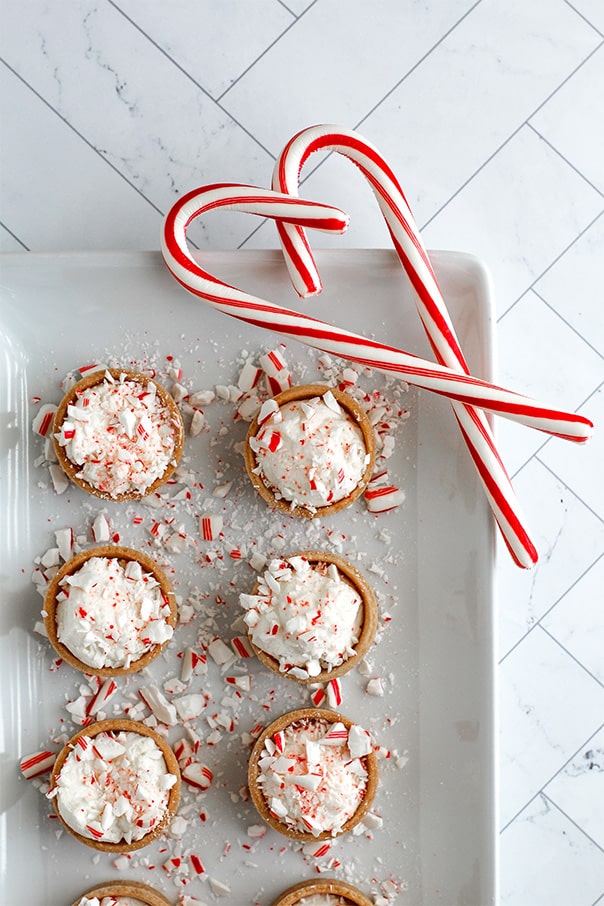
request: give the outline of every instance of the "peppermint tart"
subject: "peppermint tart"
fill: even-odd
[[[248,784],[251,797],[261,817],[273,828],[286,836],[301,842],[330,839],[350,831],[369,811],[377,789],[378,779],[377,761],[369,733],[361,727],[334,711],[310,708],[297,710],[281,716],[265,729],[254,745],[248,767]]]
[[[244,453],[247,472],[255,488],[265,501],[278,510],[298,516],[310,518],[333,514],[350,505],[363,493],[372,474],[375,457],[375,438],[370,421],[360,405],[350,395],[320,384],[310,384],[287,389],[265,403],[249,427]]]
[[[375,906],[372,901],[356,887],[346,882],[335,879],[326,878],[318,880],[313,879],[296,884],[283,891],[272,904],[272,906]]]
[[[248,637],[256,655],[264,665],[275,672],[302,683],[326,682],[352,670],[366,654],[374,638],[377,627],[377,603],[371,587],[359,571],[342,557],[325,552],[304,551],[284,559],[272,560],[251,594],[240,594],[240,604],[245,610],[244,620],[248,628]]]
[[[48,798],[52,800],[58,818],[66,829],[81,843],[99,850],[113,852],[129,852],[146,846],[161,834],[175,815],[179,803],[181,782],[178,763],[172,749],[159,734],[142,723],[117,719],[98,722],[81,730],[66,744],[57,757],[52,771]]]
[[[142,882],[132,881],[114,881],[100,884],[91,889],[81,896],[72,906],[171,906],[171,902],[162,894]]]
[[[53,442],[59,464],[72,481],[90,494],[104,499],[119,500],[139,499],[151,493],[167,481],[178,463],[183,450],[184,430],[182,416],[174,400],[162,386],[143,373],[125,369],[110,369],[90,374],[74,385],[67,393],[57,408],[53,425]]]
[[[138,672],[162,652],[172,637],[177,620],[177,607],[172,587],[163,571],[151,558],[141,552],[124,547],[104,546],[81,552],[65,563],[51,581],[46,592],[43,611],[46,632],[53,647],[64,660],[84,673],[108,677]]]

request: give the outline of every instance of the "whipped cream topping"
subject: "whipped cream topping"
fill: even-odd
[[[175,448],[175,438],[180,434],[180,428],[158,394],[155,382],[149,381],[146,385],[129,379],[123,373],[116,381],[108,371],[103,381],[82,391],[76,403],[68,406],[66,418],[55,437],[69,459],[76,465],[81,466],[78,477],[99,491],[112,497],[126,493],[143,493],[162,475],[173,460]]]
[[[277,497],[312,511],[337,502],[349,496],[360,483],[370,457],[360,428],[344,411],[331,392],[327,391],[323,396],[307,400],[292,401],[272,412],[264,421],[255,437],[250,438],[249,443],[257,462],[256,472]]]
[[[341,722],[333,723],[321,718],[297,720],[266,740],[258,762],[259,771],[258,783],[271,814],[289,828],[316,836],[326,832],[334,836],[341,832],[345,823],[352,818],[363,800],[367,786],[368,774],[362,758],[373,750],[367,731],[355,725],[348,729]]]
[[[252,641],[257,647],[277,660],[281,670],[301,679],[319,675],[323,670],[332,670],[354,654],[354,647],[358,641],[363,619],[363,603],[359,592],[344,579],[335,564],[322,562],[310,563],[305,557],[298,556],[283,560],[273,560],[258,581],[257,593],[253,595],[240,594],[240,602],[246,611],[244,618]]]
[[[92,737],[80,736],[65,760],[58,776],[56,786],[48,795],[57,798],[57,807],[63,820],[78,834],[97,841],[116,843],[137,841],[153,830],[165,816],[169,799],[169,791],[177,781],[177,777],[169,772],[162,751],[152,738],[132,731],[122,731],[116,733],[102,732]]]
[[[76,571],[63,577],[60,582],[55,615],[58,639],[81,661],[91,667],[127,668],[155,646],[163,643],[172,637],[174,628],[166,621],[170,614],[170,608],[155,577],[136,561],[107,557],[90,557]]]
[[[133,898],[129,896],[111,896],[113,895],[100,898],[83,896],[76,906],[147,906],[144,902],[137,898]]]

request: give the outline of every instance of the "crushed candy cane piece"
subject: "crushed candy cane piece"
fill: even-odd
[[[213,781],[213,772],[208,766],[198,761],[192,761],[181,769],[182,778],[186,783],[195,788],[204,791],[210,788]]]
[[[380,513],[389,511],[397,507],[403,503],[406,498],[405,492],[394,485],[387,485],[381,487],[369,488],[365,491],[364,496],[368,510],[374,513]]]
[[[221,532],[223,527],[223,517],[220,515],[206,515],[199,518],[199,529],[201,537],[205,541],[209,541],[216,540]]]
[[[43,404],[36,414],[32,422],[32,430],[40,436],[44,437],[48,436],[52,426],[57,407],[56,405],[48,404]]]
[[[91,528],[93,539],[96,543],[109,541],[111,533],[109,522],[103,513],[99,513],[94,520]]]
[[[341,706],[342,700],[342,686],[340,681],[337,677],[328,682],[327,687],[327,698],[329,706],[333,708]]]
[[[43,750],[21,758],[19,763],[21,772],[24,778],[29,780],[35,778],[51,771],[57,756],[57,752]]]
[[[152,685],[140,688],[139,693],[141,698],[157,719],[162,723],[172,726],[176,725],[177,721],[177,712],[175,706],[167,701],[165,697],[157,687]]]

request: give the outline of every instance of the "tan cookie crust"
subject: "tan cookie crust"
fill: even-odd
[[[133,881],[125,882],[117,881],[100,884],[82,894],[71,906],[78,906],[81,898],[85,896],[89,898],[96,897],[100,899],[104,897],[128,897],[137,899],[149,906],[172,906],[171,902],[164,895],[145,884],[141,882]]]
[[[293,516],[307,518],[319,518],[339,512],[352,504],[357,498],[363,494],[372,476],[376,453],[375,436],[372,425],[362,407],[348,394],[323,384],[309,384],[290,388],[278,394],[273,398],[279,407],[294,401],[305,400],[323,396],[326,392],[330,391],[351,420],[358,425],[362,433],[369,460],[359,484],[348,496],[337,502],[311,511],[303,506],[292,506],[290,502],[276,496],[273,490],[254,470],[258,464],[254,453],[249,444],[249,439],[257,434],[259,427],[257,416],[251,423],[248,429],[244,451],[244,456],[247,473],[255,489],[268,504],[275,509]]]
[[[58,407],[53,420],[53,441],[55,453],[60,466],[73,483],[91,495],[107,500],[120,501],[141,499],[151,494],[168,480],[177,466],[182,454],[184,442],[184,423],[179,409],[172,397],[159,383],[143,373],[123,368],[99,370],[87,376],[78,382],[65,394]],[[172,459],[165,470],[143,493],[132,491],[113,496],[97,489],[77,476],[81,467],[70,460],[64,449],[58,442],[56,437],[66,416],[68,406],[75,403],[84,390],[102,383],[108,371],[118,382],[121,375],[125,375],[127,380],[146,385],[150,382],[155,384],[157,395],[170,413],[174,429],[174,450]]]
[[[59,810],[56,795],[52,800],[57,817],[66,830],[80,842],[97,850],[116,853],[132,852],[146,846],[161,835],[176,814],[180,799],[181,777],[178,762],[168,743],[154,730],[139,722],[120,719],[109,719],[92,724],[78,731],[68,742],[58,754],[51,773],[50,784],[50,791],[54,790],[57,785],[59,775],[67,757],[80,736],[93,737],[104,732],[134,732],[152,738],[162,752],[169,773],[173,774],[177,777],[177,781],[170,791],[165,815],[157,825],[139,840],[128,843],[120,841],[114,843],[91,839],[76,832],[64,821]]]
[[[311,842],[331,839],[349,832],[360,822],[370,809],[376,794],[378,785],[378,770],[377,759],[373,751],[361,759],[368,773],[365,796],[354,814],[343,826],[339,834],[334,834],[330,831],[325,831],[317,835],[307,832],[303,832],[289,827],[270,812],[266,801],[258,782],[260,771],[258,764],[266,739],[296,722],[306,720],[322,720],[332,723],[341,722],[348,730],[355,722],[334,711],[315,708],[294,710],[281,716],[267,726],[255,743],[250,756],[248,767],[248,786],[252,800],[259,814],[268,825],[282,834],[299,842]]]
[[[281,671],[278,660],[255,645],[248,630],[248,638],[255,653],[264,666],[281,676],[303,684],[312,683],[324,683],[347,673],[359,664],[369,649],[374,639],[377,630],[378,614],[377,602],[373,590],[365,578],[353,565],[338,555],[317,551],[302,551],[283,558],[287,560],[291,557],[304,557],[311,563],[329,563],[335,565],[345,581],[355,589],[362,599],[363,611],[363,622],[360,636],[352,655],[340,665],[330,670],[325,670],[316,676],[305,678],[300,678],[287,672]],[[258,594],[258,584],[251,593]]]
[[[92,667],[79,659],[58,639],[56,621],[57,595],[60,590],[60,582],[67,575],[75,573],[85,562],[93,557],[117,559],[123,563],[127,561],[137,561],[146,572],[152,574],[158,583],[162,593],[170,608],[170,614],[166,621],[174,628],[177,624],[177,605],[172,587],[165,574],[155,561],[142,552],[127,548],[108,545],[89,549],[76,555],[63,565],[51,581],[46,592],[43,609],[45,628],[50,642],[60,657],[72,666],[86,674],[109,677],[131,674],[139,671],[150,663],[164,650],[169,640],[162,644],[156,645],[127,667]]]
[[[347,906],[373,906],[373,902],[357,888],[343,881],[325,878],[320,880],[309,880],[293,885],[279,895],[270,906],[296,906],[305,897],[316,895],[332,895],[339,896]]]

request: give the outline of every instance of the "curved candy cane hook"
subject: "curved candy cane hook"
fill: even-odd
[[[336,208],[298,199],[294,196],[255,187],[235,184],[217,184],[194,190],[177,201],[165,218],[161,247],[165,263],[177,281],[191,293],[205,299],[215,308],[249,323],[280,333],[319,349],[402,377],[415,385],[466,403],[472,404],[552,433],[578,440],[587,440],[589,422],[579,416],[547,408],[529,399],[468,375],[350,332],[251,295],[231,286],[208,273],[194,260],[187,246],[186,229],[193,219],[212,209],[225,208],[271,217],[281,224],[294,224],[335,231],[345,229],[347,216]]]
[[[356,164],[370,184],[384,217],[401,263],[416,291],[416,306],[427,336],[438,362],[464,374],[470,373],[416,223],[397,179],[377,149],[356,132],[336,126],[320,125],[304,129],[290,140],[276,162],[273,177],[273,189],[297,196],[302,168],[312,153],[321,149],[338,152]],[[452,400],[452,408],[481,480],[502,535],[515,561],[522,567],[531,567],[538,559],[537,551],[525,527],[519,504],[507,472],[497,450],[490,426],[484,414],[474,406]],[[285,259],[295,290],[302,296],[314,295],[321,291],[321,280],[302,225],[277,223]]]

